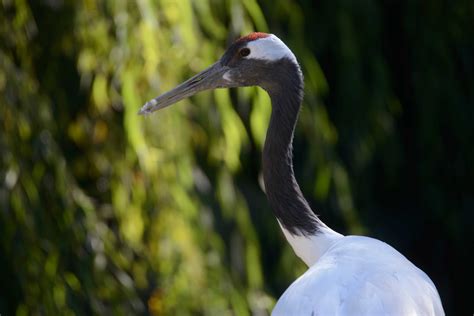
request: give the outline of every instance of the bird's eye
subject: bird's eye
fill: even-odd
[[[249,48],[242,48],[239,53],[241,57],[245,57],[249,55],[251,51],[250,50]]]

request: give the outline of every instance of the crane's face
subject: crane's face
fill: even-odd
[[[252,33],[249,35],[241,38],[232,44],[221,58],[214,64],[205,70],[158,97],[147,102],[141,109],[139,114],[149,114],[157,110],[173,104],[183,99],[191,96],[201,91],[218,88],[225,88],[247,86],[261,86],[265,88],[275,78],[275,68],[278,67],[278,62],[284,59],[293,63],[297,64],[296,58],[291,51],[279,38],[272,34],[260,33]]]
[[[253,33],[240,39],[233,44],[229,48],[220,60],[223,65],[229,67],[223,77],[233,86],[265,86],[267,82],[274,80],[276,70],[279,66],[281,60],[285,59],[297,64],[296,58],[289,48],[277,37],[273,34],[259,33]]]

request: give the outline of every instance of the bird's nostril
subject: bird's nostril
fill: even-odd
[[[201,81],[202,81],[203,78],[201,77],[197,77],[199,78],[196,78],[189,83],[191,84],[195,84]]]

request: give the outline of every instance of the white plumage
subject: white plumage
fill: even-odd
[[[283,315],[375,315],[445,315],[436,288],[428,276],[388,244],[372,238],[359,236],[341,236],[337,238],[331,237],[326,243],[327,249],[315,263],[285,291],[275,306],[272,315],[276,316]],[[324,243],[325,238],[320,236],[318,241]]]

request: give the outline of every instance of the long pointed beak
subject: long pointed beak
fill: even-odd
[[[222,65],[219,61],[208,68],[182,83],[173,89],[149,101],[143,105],[139,112],[140,115],[145,115],[153,112],[171,105],[183,99],[190,97],[195,94],[202,91],[211,89],[229,87],[231,86],[231,82],[223,77],[224,75],[230,68]]]

